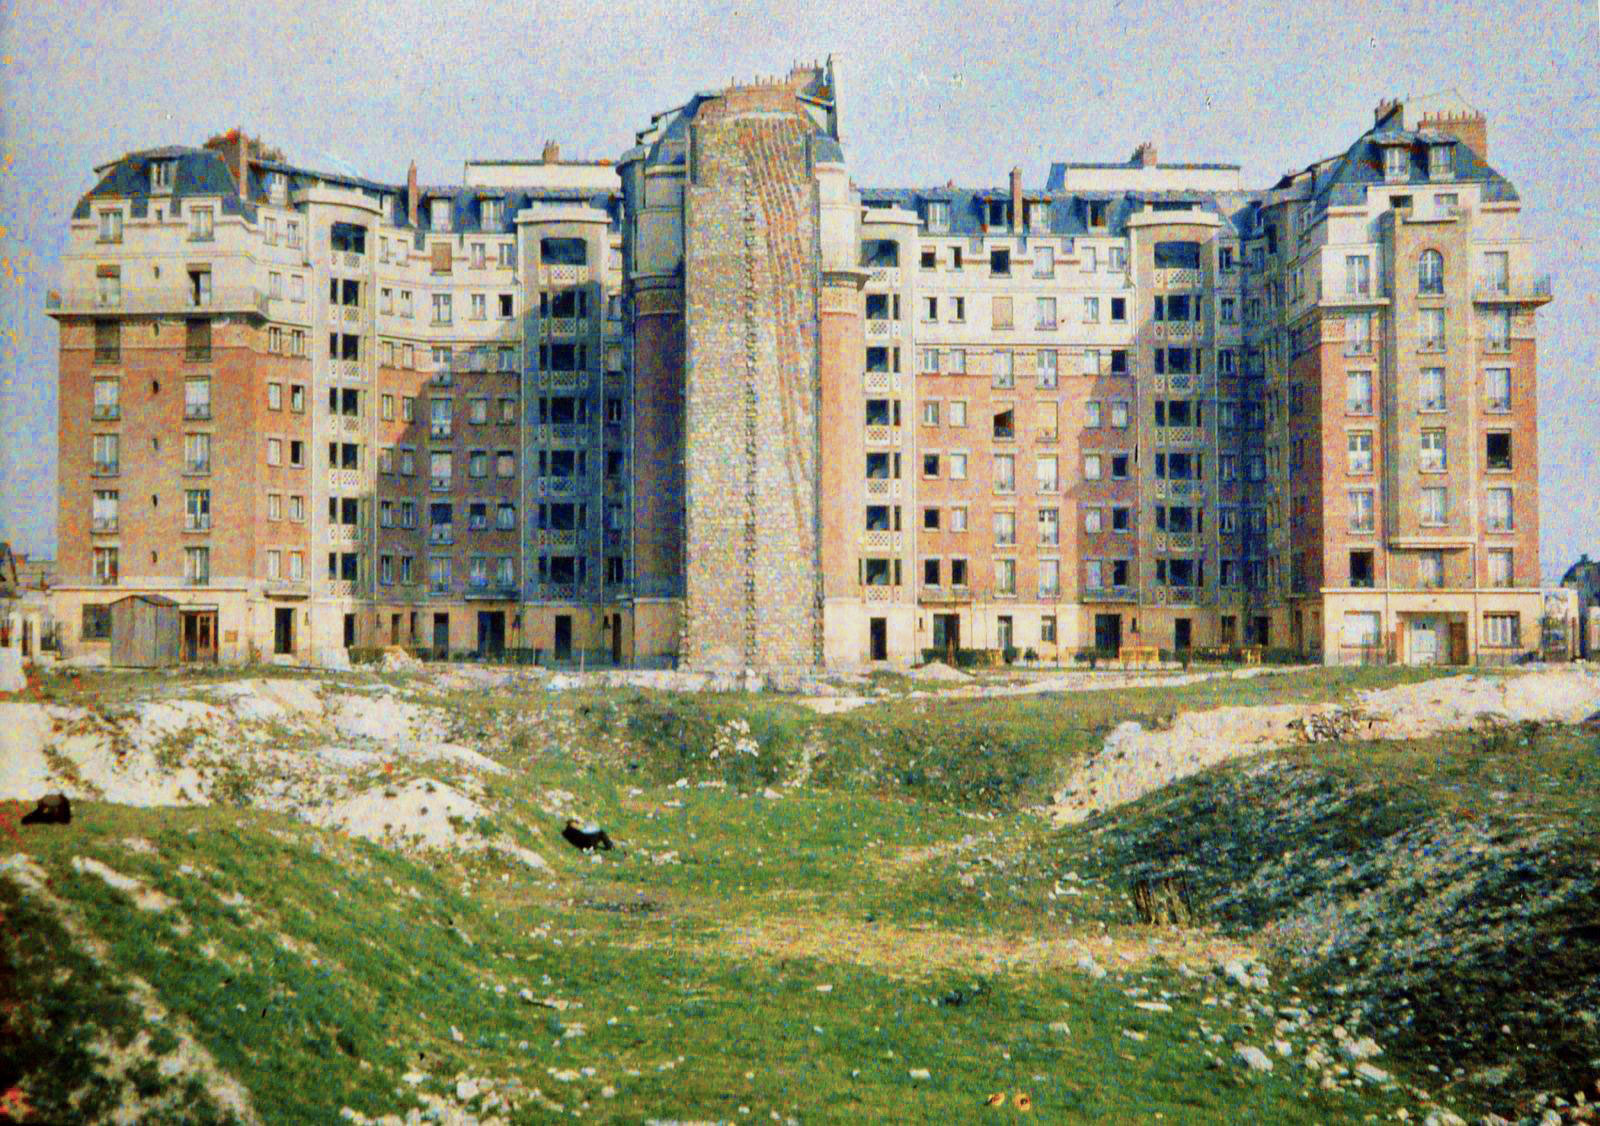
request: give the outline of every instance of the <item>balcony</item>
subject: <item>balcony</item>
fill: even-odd
[[[445,492],[450,490],[452,483],[452,477],[448,476],[435,476],[430,478],[430,490],[437,492]]]
[[[211,528],[210,515],[192,515],[186,514],[184,528],[185,533],[202,532],[209,532]]]
[[[1156,287],[1170,289],[1197,288],[1202,285],[1203,275],[1201,270],[1196,268],[1177,268],[1168,267],[1153,270],[1153,282]]]
[[[866,496],[870,498],[898,498],[901,494],[901,481],[884,478],[869,478],[866,482]]]
[[[1205,436],[1203,428],[1191,426],[1159,426],[1154,429],[1154,442],[1159,445],[1170,445],[1189,446],[1205,444]]]
[[[92,407],[91,418],[96,421],[110,421],[120,419],[120,405],[96,405]]]
[[[1157,339],[1178,340],[1194,340],[1202,334],[1202,327],[1199,323],[1192,321],[1157,321],[1153,323],[1154,334]]]
[[[118,532],[118,518],[114,516],[94,518],[91,525],[91,532],[98,534],[110,534]]]
[[[449,439],[452,435],[452,423],[449,421],[434,421],[430,423],[429,434],[430,438],[441,439]]]
[[[868,274],[867,284],[895,287],[900,286],[900,270],[896,267],[887,267],[871,269]]]
[[[212,349],[210,344],[204,345],[186,345],[185,352],[185,362],[194,363],[209,363],[212,359]]]
[[[572,496],[578,491],[578,478],[571,476],[546,476],[537,479],[537,491],[540,496]]]
[[[543,582],[535,585],[533,596],[536,600],[547,602],[575,602],[579,596],[579,586],[575,583]]]
[[[587,386],[587,373],[583,371],[573,371],[546,371],[541,373],[539,379],[541,388],[553,390],[580,390]]]
[[[568,337],[577,335],[583,327],[583,322],[577,317],[548,317],[540,320],[539,325],[541,337],[563,336]]]
[[[546,429],[546,440],[553,443],[570,444],[582,444],[587,442],[589,435],[589,426],[585,423],[551,423]]]
[[[899,445],[901,441],[901,432],[899,428],[887,425],[870,425],[865,428],[865,445]]]
[[[354,545],[358,542],[359,534],[359,525],[347,524],[333,524],[327,528],[327,541],[330,545],[341,546]]]
[[[361,482],[361,475],[359,469],[330,467],[328,471],[328,486],[330,490],[347,490],[360,488]]]
[[[268,314],[268,296],[255,287],[229,287],[212,290],[206,300],[197,302],[187,286],[140,287],[124,290],[119,304],[111,306],[101,304],[96,291],[87,288],[71,289],[47,294],[46,313],[57,316],[117,317],[166,314],[179,315],[195,312],[244,314],[265,319]]]
[[[210,403],[186,403],[184,409],[184,419],[189,420],[209,420],[212,416]]]
[[[865,334],[868,339],[892,339],[901,337],[901,324],[897,321],[885,318],[869,319],[865,322]]]
[[[1535,277],[1481,280],[1476,283],[1473,292],[1473,301],[1482,304],[1521,304],[1542,305],[1552,300],[1552,280],[1549,274]]]
[[[861,541],[863,549],[878,551],[902,551],[904,546],[904,533],[881,529],[865,531],[862,535]]]
[[[445,524],[430,526],[428,536],[428,544],[433,545],[453,545],[453,526]]]

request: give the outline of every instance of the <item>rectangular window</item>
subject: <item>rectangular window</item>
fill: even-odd
[[[1083,323],[1088,324],[1097,324],[1100,320],[1100,306],[1098,297],[1084,297],[1083,302]]]
[[[1036,354],[1036,372],[1039,389],[1055,389],[1058,385],[1058,353],[1053,350],[1043,350]]]
[[[949,426],[954,427],[965,427],[967,419],[967,402],[962,400],[954,400],[949,403]]]
[[[1100,480],[1102,476],[1102,460],[1100,454],[1085,454],[1083,460],[1083,476],[1085,480]]]
[[[964,480],[967,476],[968,455],[963,452],[949,454],[950,480]]]
[[[1048,245],[1039,245],[1034,248],[1034,277],[1047,279],[1054,277],[1054,248]]]
[[[993,514],[996,546],[1013,546],[1016,541],[1016,530],[1015,513],[1010,511],[998,511]]]
[[[1419,349],[1423,351],[1443,351],[1445,347],[1445,311],[1436,307],[1418,310]]]
[[[190,547],[185,549],[185,582],[189,585],[208,585],[210,576],[208,547]]]
[[[994,456],[994,487],[997,492],[1009,493],[1015,491],[1015,456],[1010,454],[999,454]]]
[[[1510,351],[1510,310],[1490,310],[1485,316],[1485,343],[1487,350],[1499,352]]]
[[[1102,424],[1102,404],[1095,400],[1089,400],[1084,403],[1084,428],[1099,428]]]
[[[1349,514],[1349,529],[1354,532],[1374,532],[1374,492],[1370,490],[1353,490],[1348,492]]]
[[[1514,530],[1513,496],[1511,488],[1489,488],[1486,493],[1487,508],[1486,515],[1486,526],[1489,531],[1504,532]]]
[[[1347,373],[1347,395],[1346,412],[1355,415],[1371,415],[1373,407],[1373,389],[1372,372],[1368,370],[1352,370]]]
[[[1498,588],[1509,588],[1514,586],[1513,553],[1511,549],[1492,548],[1488,552],[1489,585]]]
[[[939,402],[935,400],[925,400],[922,404],[922,424],[929,426],[937,426],[939,422]]]
[[[994,363],[993,386],[1002,389],[1010,389],[1015,387],[1014,354],[1008,350],[999,350],[994,353]]]
[[[1372,313],[1365,313],[1346,314],[1344,319],[1346,344],[1345,355],[1370,355],[1372,351]]]
[[[1129,405],[1127,401],[1115,400],[1111,403],[1111,427],[1124,429],[1129,426]]]
[[[214,213],[212,208],[190,206],[189,211],[189,237],[191,241],[210,241],[214,238],[213,223]]]
[[[1057,326],[1057,314],[1056,299],[1052,297],[1038,297],[1036,301],[1036,331],[1054,331]]]
[[[1083,510],[1084,522],[1084,532],[1089,533],[1098,533],[1102,531],[1103,521],[1103,509],[1090,507]]]
[[[1419,441],[1419,469],[1425,472],[1443,472],[1446,467],[1446,446],[1445,431],[1441,429],[1425,429],[1420,432]]]
[[[112,585],[118,583],[119,569],[119,553],[117,548],[93,548],[94,577],[97,583],[103,585]]]
[[[1016,595],[1016,560],[1012,559],[996,560],[995,566],[996,572],[996,591],[998,595],[1009,596]]]
[[[1341,638],[1341,645],[1348,649],[1372,648],[1381,644],[1381,613],[1376,611],[1347,611],[1344,616],[1344,620]]]
[[[1444,584],[1443,552],[1435,550],[1418,553],[1418,576],[1419,586],[1425,589],[1435,589],[1442,588]]]
[[[1513,613],[1486,613],[1483,618],[1484,626],[1483,644],[1490,647],[1507,648],[1520,646],[1520,615]]]
[[[185,434],[185,455],[184,468],[186,473],[197,474],[209,473],[211,468],[211,443],[209,434]]]
[[[1371,473],[1373,468],[1372,451],[1373,431],[1352,431],[1347,436],[1347,472],[1351,474],[1364,474]]]
[[[950,509],[949,531],[954,532],[966,532],[968,527],[968,510],[963,505]]]
[[[1508,412],[1512,407],[1511,372],[1509,368],[1490,368],[1485,371],[1486,406],[1489,411],[1498,412]]]
[[[211,415],[211,381],[209,377],[196,377],[185,380],[185,403],[184,414],[186,419],[209,419]]]
[[[996,296],[991,298],[991,327],[997,330],[1008,330],[1013,328],[1013,298]]]
[[[210,490],[185,490],[185,531],[204,531],[210,529]]]
[[[1485,463],[1488,470],[1495,471],[1508,471],[1513,468],[1512,455],[1512,434],[1507,431],[1496,431],[1485,434]]]
[[[1039,560],[1039,595],[1041,599],[1058,597],[1060,593],[1060,564],[1058,560]]]
[[[1426,412],[1443,412],[1446,408],[1446,396],[1445,369],[1436,367],[1422,368],[1419,383],[1419,409]]]
[[[1442,526],[1447,522],[1448,512],[1448,490],[1441,486],[1429,486],[1421,489],[1419,493],[1419,522],[1424,526]]]

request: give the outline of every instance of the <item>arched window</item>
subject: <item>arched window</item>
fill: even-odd
[[[1443,262],[1441,253],[1434,250],[1426,250],[1420,255],[1418,265],[1418,278],[1419,294],[1442,294],[1444,290],[1443,279]]]

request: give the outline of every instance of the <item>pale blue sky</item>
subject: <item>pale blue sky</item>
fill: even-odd
[[[0,535],[33,552],[54,550],[55,325],[44,313],[73,203],[93,182],[92,166],[129,150],[169,143],[193,144],[236,124],[282,148],[294,162],[399,181],[414,156],[424,183],[456,181],[464,158],[534,155],[545,138],[559,139],[567,156],[618,156],[650,116],[696,91],[834,53],[842,55],[842,127],[853,178],[863,185],[1000,184],[1013,163],[1039,185],[1051,159],[1122,160],[1140,140],[1155,140],[1163,160],[1240,162],[1252,187],[1344,147],[1367,126],[1379,97],[1454,88],[1489,115],[1490,162],[1518,186],[1541,272],[1553,273],[1556,299],[1540,313],[1543,573],[1556,575],[1582,549],[1600,555],[1600,414],[1595,408],[1600,359],[1600,36],[1596,3],[1303,3],[1284,5],[1114,2],[1078,5],[980,3],[476,3],[114,3],[0,0],[0,163],[0,252],[24,280],[1,273],[0,336]]]

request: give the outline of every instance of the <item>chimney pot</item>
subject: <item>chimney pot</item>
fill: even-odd
[[[416,164],[413,158],[408,169],[406,187],[406,202],[408,223],[414,229],[418,226],[420,200]]]
[[[546,164],[553,164],[560,163],[560,145],[556,142],[552,140],[546,142],[543,148],[541,160]]]

